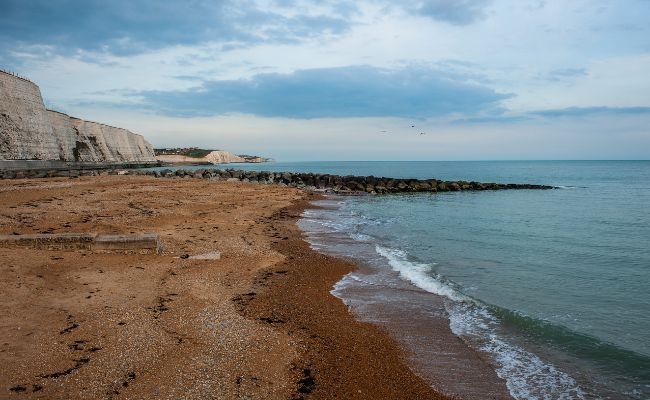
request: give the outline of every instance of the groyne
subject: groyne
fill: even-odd
[[[260,184],[275,184],[321,191],[327,191],[342,194],[378,194],[401,193],[474,191],[497,190],[516,190],[529,189],[534,190],[553,189],[553,186],[534,184],[508,183],[489,183],[470,181],[447,181],[435,179],[408,179],[367,176],[345,176],[326,174],[286,172],[251,171],[232,169],[211,169],[207,168],[195,170],[178,169],[174,170],[168,169],[155,170],[149,169],[104,169],[100,170],[92,169],[67,169],[10,170],[0,171],[0,179],[9,179],[59,177],[71,177],[103,175],[146,175],[158,178],[175,179],[201,179],[250,182]]]

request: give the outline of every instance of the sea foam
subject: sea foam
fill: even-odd
[[[455,335],[465,339],[470,344],[491,355],[497,365],[496,374],[505,380],[510,394],[516,399],[585,399],[583,391],[573,378],[533,354],[507,341],[498,334],[499,322],[482,304],[454,289],[450,283],[446,283],[432,271],[433,264],[421,263],[409,260],[407,253],[401,250],[376,245],[376,252],[386,258],[392,269],[400,274],[401,278],[428,292],[444,297],[450,300],[447,304],[451,330]]]
[[[399,273],[401,278],[428,292],[441,296],[443,296],[455,301],[464,301],[470,299],[455,290],[451,287],[440,280],[435,278],[431,274],[432,264],[420,263],[409,261],[404,251],[376,245],[376,249],[377,253],[386,258],[389,264],[393,270]]]
[[[499,321],[483,306],[477,303],[471,304],[466,302],[451,304],[448,309],[451,329],[454,334],[465,339],[469,343],[490,354],[497,365],[496,371],[498,376],[505,380],[510,394],[516,399],[585,399],[584,392],[577,382],[570,376],[549,363],[543,361],[539,357],[504,339],[499,333]]]

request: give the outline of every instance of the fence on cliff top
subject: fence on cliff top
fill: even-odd
[[[32,84],[36,85],[34,82],[14,72],[1,68],[0,69],[0,73],[6,74]],[[128,130],[126,129],[114,126],[108,124],[91,121],[83,120],[84,122],[89,122],[108,127],[110,128]],[[65,113],[55,110],[48,108],[45,110],[49,111],[64,115],[71,118],[78,119],[82,120],[81,118],[73,117]]]
[[[35,84],[32,81],[14,72],[1,68],[0,69],[0,73],[3,73],[14,77],[30,83]]]

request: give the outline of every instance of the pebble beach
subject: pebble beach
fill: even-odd
[[[147,176],[84,176],[76,178],[18,179],[0,181],[0,235],[76,233],[109,234],[159,234],[159,254],[23,248],[4,248],[0,255],[0,284],[2,288],[0,361],[4,367],[0,380],[1,398],[127,399],[132,398],[276,398],[372,398],[445,399],[408,368],[404,351],[380,327],[356,321],[343,304],[329,293],[333,285],[355,265],[311,251],[295,224],[299,215],[319,195],[292,188],[247,183],[185,179],[157,179]],[[199,256],[219,253],[219,258]]]

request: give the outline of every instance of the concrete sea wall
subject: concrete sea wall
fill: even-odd
[[[72,163],[118,164],[123,163],[152,164],[156,163],[153,148],[142,136],[124,129],[78,119],[56,111],[46,110],[38,86],[27,80],[0,70],[0,167],[13,164],[3,161],[26,160],[53,161]],[[39,163],[34,163],[35,169]]]

